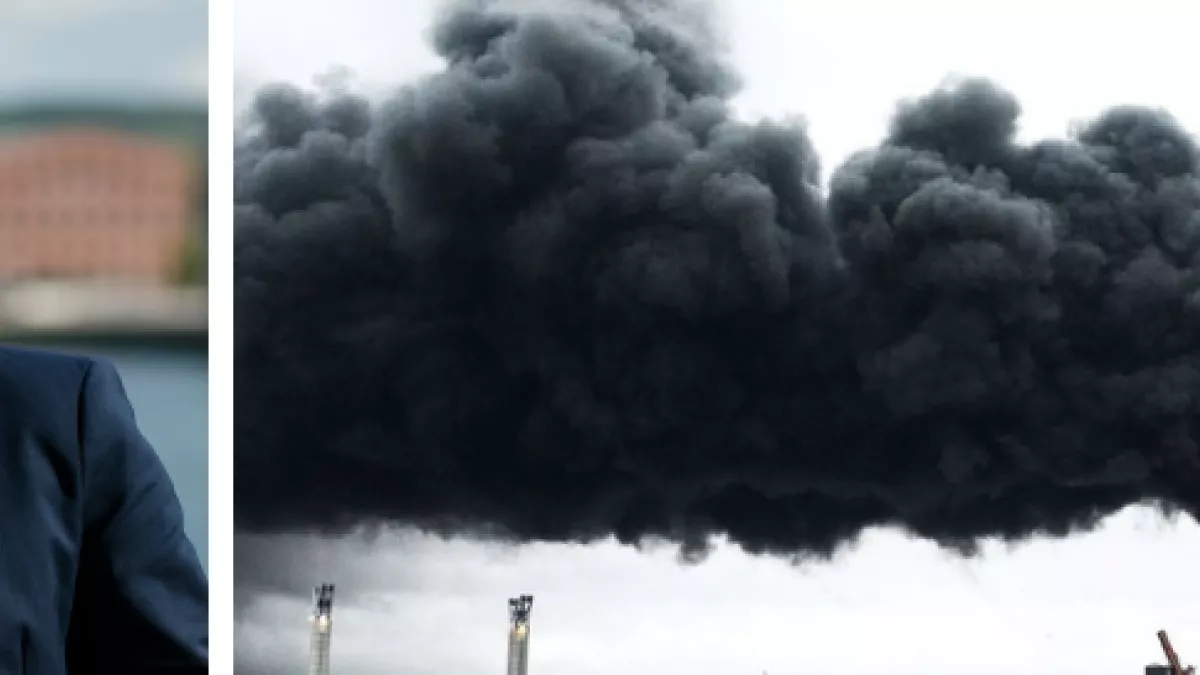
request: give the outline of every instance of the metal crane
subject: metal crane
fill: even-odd
[[[1172,646],[1165,630],[1160,630],[1157,634],[1160,643],[1168,662],[1170,671],[1172,675],[1195,675],[1196,671],[1194,666],[1183,667],[1179,658]]]

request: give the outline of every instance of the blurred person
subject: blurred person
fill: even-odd
[[[173,484],[158,456],[140,432],[119,374],[106,360],[13,347],[0,347],[0,674],[49,675],[172,673],[207,673],[207,579],[195,549],[183,530],[183,512]]]

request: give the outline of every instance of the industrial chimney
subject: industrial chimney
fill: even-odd
[[[310,675],[330,675],[330,641],[332,626],[332,609],[334,590],[334,584],[318,584],[313,591],[313,610],[311,619],[312,623],[310,645]]]
[[[523,595],[508,600],[510,620],[507,675],[527,675],[529,643],[529,624],[533,597],[529,595]]]

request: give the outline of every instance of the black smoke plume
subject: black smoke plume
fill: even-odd
[[[1070,140],[1017,144],[1018,102],[986,81],[966,81],[900,107],[884,143],[845,162],[822,195],[818,162],[803,128],[792,124],[742,123],[729,112],[737,84],[704,6],[610,0],[525,7],[479,2],[449,6],[432,35],[446,67],[374,107],[346,92],[307,93],[286,86],[262,90],[236,152],[236,523],[248,531],[321,530],[396,522],[447,534],[553,541],[669,539],[696,555],[718,534],[754,553],[826,555],[870,525],[894,525],[966,553],[983,537],[1064,536],[1127,505],[1147,502],[1200,517],[1200,159],[1195,141],[1165,112],[1134,108],[1110,109]]]

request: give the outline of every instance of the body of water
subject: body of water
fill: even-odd
[[[87,355],[111,361],[119,371],[137,416],[141,430],[159,454],[173,480],[185,514],[185,528],[207,570],[208,519],[208,476],[207,353],[203,347],[157,346],[152,343],[122,344],[90,344],[86,342],[73,342],[69,344],[36,344],[36,348]]]

